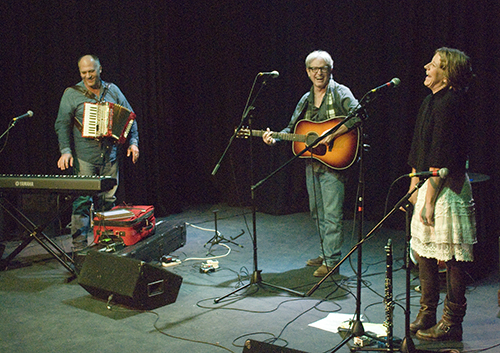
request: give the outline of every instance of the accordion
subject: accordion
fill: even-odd
[[[82,137],[99,139],[105,137],[111,137],[117,140],[118,143],[125,143],[133,123],[137,115],[126,108],[118,104],[108,102],[94,103],[84,102],[84,111],[82,125]]]

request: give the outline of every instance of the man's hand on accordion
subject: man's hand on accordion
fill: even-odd
[[[58,161],[57,165],[61,170],[65,170],[71,167],[73,167],[73,158],[72,154],[68,153],[64,153],[66,154],[62,154]]]
[[[137,146],[135,145],[130,145],[127,151],[127,157],[132,156],[132,162],[135,164],[137,161],[139,157],[139,150]]]

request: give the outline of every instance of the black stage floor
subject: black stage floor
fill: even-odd
[[[0,352],[166,352],[171,353],[192,352],[266,352],[265,347],[277,352],[331,352],[342,341],[341,334],[317,327],[320,321],[338,320],[342,317],[352,318],[356,310],[357,281],[353,270],[357,265],[357,252],[340,267],[340,277],[329,277],[309,295],[301,296],[273,287],[280,286],[301,293],[308,293],[320,280],[312,276],[315,268],[305,266],[306,260],[319,254],[319,243],[314,224],[306,212],[280,216],[257,213],[257,270],[261,271],[262,281],[256,276],[253,243],[250,236],[253,226],[252,210],[219,205],[194,207],[160,220],[167,222],[186,222],[186,245],[171,253],[181,263],[164,269],[183,278],[176,302],[147,311],[138,310],[93,296],[80,285],[77,279],[68,282],[71,273],[34,241],[14,259],[26,266],[0,271]],[[391,238],[393,251],[393,295],[395,302],[392,321],[394,338],[404,338],[405,272],[403,264],[405,233],[401,230],[382,228],[363,246],[362,264],[361,314],[366,331],[380,329],[387,317],[384,302],[386,267],[386,245]],[[491,347],[487,352],[500,352],[500,325],[498,301],[498,265],[495,261],[496,267],[480,274],[472,274],[468,292],[468,312],[464,319],[464,342],[432,343],[411,339],[418,350],[436,351],[454,349],[461,352],[474,352]],[[345,223],[344,255],[355,245],[358,236],[348,219]],[[418,284],[418,276],[413,272],[411,285],[412,321],[418,310],[419,293],[413,290]],[[210,257],[217,257],[219,268],[212,272],[201,271],[201,265]],[[225,239],[230,240],[245,232],[233,242],[207,243],[215,234],[215,210],[218,230]],[[69,236],[54,237],[55,242],[69,251]],[[19,243],[15,241],[6,242],[5,258]],[[338,347],[338,352],[350,352],[351,341]],[[219,301],[213,302],[250,282],[254,283]],[[255,341],[252,349],[242,347],[247,339]],[[363,234],[367,234],[374,225],[366,221]],[[335,332],[339,324],[332,324]]]

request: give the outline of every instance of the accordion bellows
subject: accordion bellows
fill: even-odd
[[[84,111],[82,125],[82,137],[99,139],[105,137],[111,137],[117,140],[118,143],[125,143],[133,123],[137,115],[121,105],[109,102],[93,103],[86,102],[84,105]]]

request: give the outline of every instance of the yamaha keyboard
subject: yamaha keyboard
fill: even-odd
[[[78,193],[85,193],[94,194],[92,193],[107,191],[114,187],[117,183],[116,179],[111,177],[93,176],[59,175],[27,175],[5,174],[0,174],[0,190],[5,189],[24,191],[28,191],[32,190],[38,192],[42,191],[53,192],[69,193],[73,192]]]

